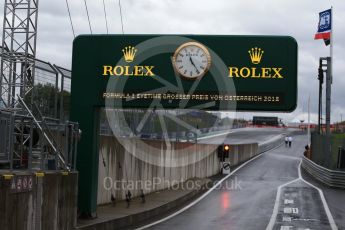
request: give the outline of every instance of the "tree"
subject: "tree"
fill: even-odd
[[[40,84],[35,85],[33,89],[24,97],[24,100],[27,105],[31,105],[31,97],[33,92],[33,101],[37,106],[43,116],[54,118],[58,118],[59,117],[55,117],[54,112],[55,114],[55,107],[57,110],[57,116],[59,116],[60,105],[61,101],[60,96],[62,93],[63,97],[63,111],[64,117],[68,117],[69,113],[70,97],[70,93],[66,91],[61,92],[56,90],[55,86],[52,84],[44,84],[38,83]],[[54,101],[56,97],[57,101]]]

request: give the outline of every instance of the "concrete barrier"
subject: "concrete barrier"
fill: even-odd
[[[145,140],[145,142],[134,139],[121,140],[122,146],[116,138],[107,136],[102,136],[100,143],[99,166],[98,195],[97,204],[106,204],[111,202],[111,194],[118,200],[122,200],[126,198],[126,192],[131,191],[132,197],[141,196],[141,188],[145,194],[168,188],[174,184],[181,183],[191,178],[206,178],[219,173],[220,169],[219,159],[217,155],[217,146],[208,144],[198,144],[175,142],[170,142],[170,146],[166,146],[165,140]],[[255,156],[258,152],[258,143],[252,143],[252,144],[231,145],[230,163],[235,166]],[[145,155],[145,159],[134,157],[143,154],[142,151],[151,154]],[[153,186],[135,186],[135,185],[147,183],[150,182]],[[132,152],[131,155],[127,150],[129,147]],[[179,149],[183,149],[183,151],[176,151]],[[104,168],[103,158],[106,166]],[[110,186],[116,184],[116,186]]]
[[[167,188],[175,183],[182,183],[191,178],[204,178],[212,176],[219,172],[220,166],[217,154],[217,146],[206,144],[177,143],[171,142],[170,147],[163,141],[147,140],[145,144],[141,141],[128,139],[124,141],[125,147],[120,144],[114,137],[101,137],[100,154],[98,197],[98,204],[110,203],[112,192],[119,201],[125,199],[125,194],[129,189],[134,197],[140,195],[140,188],[123,188],[108,190],[104,187],[104,178],[109,177],[117,181],[150,181],[154,182],[155,178],[161,179],[154,187],[144,189],[146,194]],[[76,225],[77,213],[77,202],[78,174],[74,172],[64,176],[61,172],[48,172],[43,175],[26,172],[16,172],[0,171],[0,222],[1,230],[61,230],[74,229]],[[238,165],[264,151],[275,147],[281,143],[282,136],[263,144],[259,147],[257,143],[235,145],[231,145],[230,163],[234,166]],[[139,159],[135,157],[142,153],[141,151],[151,152],[154,159]],[[197,190],[180,200],[184,201],[197,195]],[[164,211],[168,211],[174,205],[166,204]],[[126,147],[134,151],[134,155],[127,153]],[[161,209],[152,210],[152,215],[161,212]],[[138,214],[136,218],[140,221],[142,216]],[[187,151],[176,151],[179,149],[187,149]],[[145,218],[151,213],[147,211]],[[103,157],[106,166],[103,166]]]
[[[275,137],[267,141],[263,142],[259,144],[259,150],[258,148],[259,153],[262,153],[270,150],[277,147],[283,143],[284,143],[285,135],[281,134],[283,135],[278,135]]]
[[[43,230],[47,229],[52,230],[65,230],[72,229],[76,226],[77,210],[77,195],[78,173],[71,173],[64,175],[60,172],[51,172],[44,174],[35,174],[28,172],[10,172],[0,171],[0,225],[2,230]]]

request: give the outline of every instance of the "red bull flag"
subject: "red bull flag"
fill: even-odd
[[[323,39],[326,45],[328,45],[330,44],[330,40],[332,28],[332,9],[330,9],[319,13],[319,20],[317,33],[315,35],[314,39]]]

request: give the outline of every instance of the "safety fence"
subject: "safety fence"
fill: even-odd
[[[341,170],[339,171],[345,170],[345,134],[332,134],[328,136],[326,134],[312,133],[311,138],[311,160],[317,164],[323,167],[333,170]]]
[[[100,135],[103,136],[133,137],[150,140],[166,140],[180,142],[198,142],[196,139],[228,132],[233,129],[243,128],[246,126],[238,120],[234,119],[229,122],[231,124],[223,124],[221,119],[216,115],[211,113],[213,112],[192,110],[154,110],[132,109],[101,109],[100,130]],[[106,115],[109,110],[111,115]]]
[[[32,86],[25,88],[25,81],[21,78],[15,80],[10,76],[17,74],[12,72],[13,70],[7,68],[3,69],[1,74],[12,79],[12,82],[8,82],[4,79],[0,79],[0,93],[1,91],[0,100],[0,109],[17,107],[16,101],[18,100],[17,95],[21,96],[27,104],[36,103],[38,107],[44,116],[57,119],[64,121],[68,119],[69,113],[69,105],[71,86],[71,71],[60,66],[38,59],[29,59],[34,64],[29,67],[24,67],[22,62],[18,62],[16,65],[21,68],[26,69],[25,73],[30,81],[32,81]],[[2,53],[0,48],[0,60],[7,58],[6,53]]]
[[[44,118],[36,114],[31,116],[26,116],[12,113],[8,111],[0,110],[0,170],[50,170],[67,169],[72,170],[76,169],[76,163],[77,143],[79,138],[79,134],[78,124],[67,121],[63,123],[57,120]]]
[[[315,163],[304,156],[303,155],[302,162],[302,168],[304,168],[308,173],[321,182],[331,187],[344,188],[345,190],[345,172],[343,171],[330,170]]]
[[[35,83],[32,91],[28,93],[24,99],[28,100],[31,99],[31,94],[33,94],[33,102],[37,104],[42,114],[46,117],[54,118],[63,121],[68,120],[69,116],[69,106],[71,86],[71,71],[62,67],[46,62],[42,60],[36,59],[35,62]],[[28,104],[32,102],[30,101]]]
[[[27,66],[20,62],[13,64],[17,67],[23,68],[27,79],[22,78],[15,78],[15,69],[8,68],[4,68],[2,74],[7,76],[7,79],[13,79],[8,83],[5,78],[1,78],[0,85],[1,90],[0,105],[0,169],[33,170],[75,169],[77,143],[79,136],[78,124],[69,121],[69,105],[71,86],[71,71],[62,67],[50,63],[42,60],[30,58],[31,65]],[[7,57],[5,53],[0,53],[0,58],[3,59]],[[26,84],[27,80],[33,83]]]

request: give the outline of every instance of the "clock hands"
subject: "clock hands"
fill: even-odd
[[[189,79],[200,79],[209,70],[211,63],[211,57],[207,47],[197,42],[187,42],[180,45],[176,50],[173,57],[173,62],[174,68],[181,77]]]
[[[198,74],[199,74],[199,70],[198,69],[194,63],[191,57],[189,57],[191,63],[195,68]]]

